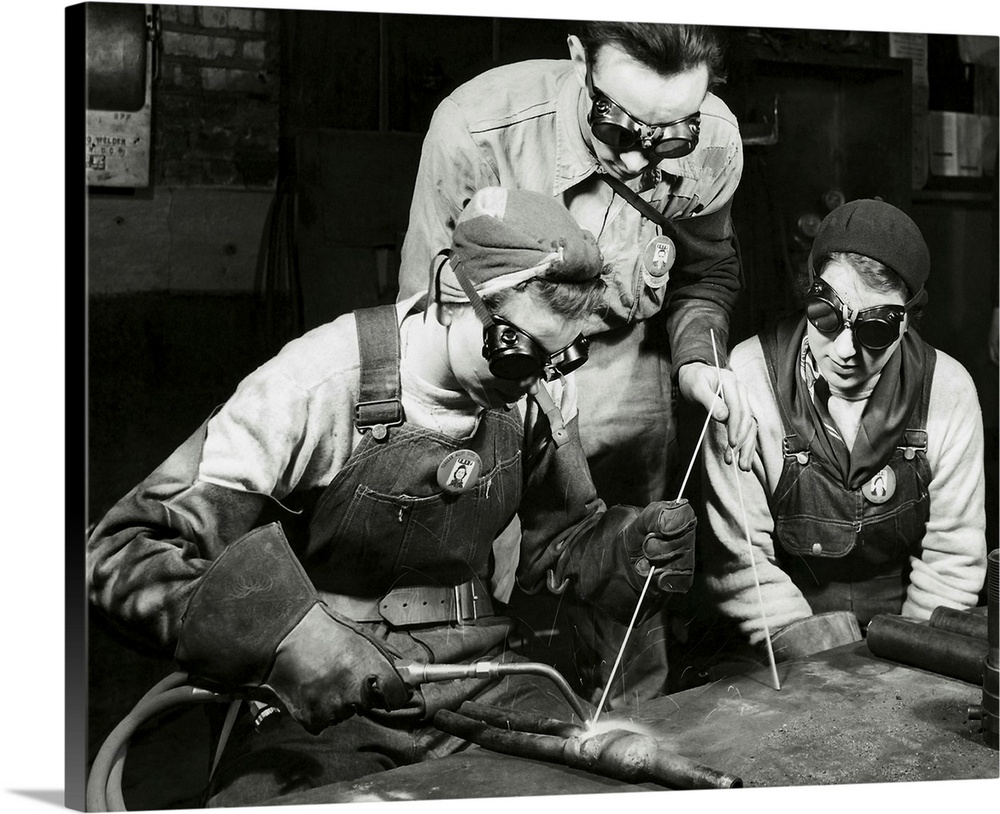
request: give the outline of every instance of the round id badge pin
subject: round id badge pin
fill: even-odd
[[[644,281],[648,287],[656,289],[665,286],[668,281],[668,273],[676,261],[676,248],[672,239],[665,235],[656,235],[647,244],[641,255],[641,264]]]
[[[866,483],[861,488],[862,493],[866,500],[874,504],[882,504],[891,499],[896,490],[896,476],[891,467],[887,466],[878,472]]]
[[[481,458],[472,450],[461,449],[447,455],[440,464],[437,470],[437,482],[444,491],[451,494],[460,494],[473,488],[478,482],[482,466]]]

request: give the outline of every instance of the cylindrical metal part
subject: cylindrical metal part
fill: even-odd
[[[989,553],[987,560],[987,618],[988,622],[987,643],[987,654],[984,660],[983,673],[982,727],[984,742],[994,749],[1000,748],[1000,700],[998,696],[1000,689],[1000,657],[998,656],[1000,632],[1000,624],[997,617],[1000,609],[1000,554],[996,549]]]
[[[987,642],[948,631],[932,628],[928,623],[888,614],[878,614],[871,620],[867,632],[867,646],[871,653],[877,656],[976,684],[981,684],[983,679],[983,665],[987,650]]]
[[[566,741],[567,764],[630,782],[654,782],[674,789],[713,789],[742,787],[744,782],[738,777],[723,773],[665,749],[652,737],[622,730],[613,730],[606,733]]]
[[[1000,666],[1000,655],[998,651],[1000,644],[1000,595],[1000,551],[995,549],[989,553],[987,560],[987,609],[988,631],[987,636],[989,648],[988,654],[989,663],[995,667]]]
[[[981,712],[981,723],[985,743],[995,749],[1000,748],[1000,697],[998,697],[998,668],[987,663],[984,667],[984,679]]]
[[[439,710],[434,717],[434,724],[440,730],[501,753],[558,763],[627,782],[653,782],[674,789],[735,788],[743,786],[741,778],[722,773],[665,750],[651,737],[617,730],[599,735],[567,738],[495,727],[448,710]]]
[[[932,613],[929,622],[930,626],[937,629],[953,632],[987,641],[988,635],[988,620],[986,614],[979,614],[964,610],[955,609],[939,605]]]
[[[455,712],[444,709],[436,712],[433,719],[435,727],[443,732],[462,738],[492,751],[556,763],[563,763],[563,751],[565,738],[556,736],[510,730],[492,726],[482,721],[477,721]]]
[[[586,731],[583,726],[527,712],[499,708],[466,700],[460,707],[458,711],[461,715],[496,727],[540,734],[560,736],[564,738],[583,735]]]

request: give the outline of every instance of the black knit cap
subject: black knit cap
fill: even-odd
[[[879,199],[859,199],[841,205],[828,214],[821,224],[814,240],[809,259],[810,270],[815,275],[818,271],[813,260],[834,252],[851,252],[877,260],[899,276],[905,284],[911,299],[922,290],[930,272],[930,254],[922,233],[912,219],[901,210]]]

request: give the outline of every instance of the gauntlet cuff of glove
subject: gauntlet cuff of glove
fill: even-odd
[[[776,661],[785,661],[802,658],[840,646],[860,641],[862,638],[857,619],[853,613],[848,611],[833,611],[810,616],[794,621],[780,628],[771,635],[771,644]]]
[[[202,577],[185,610],[175,655],[177,662],[194,677],[205,678],[226,687],[259,686],[271,670],[277,646],[320,599],[277,522],[253,530],[230,545]]]

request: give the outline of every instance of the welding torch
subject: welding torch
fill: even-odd
[[[558,688],[584,725],[580,726],[515,710],[502,710],[467,700],[457,711],[441,709],[434,716],[434,724],[438,729],[496,752],[558,763],[627,782],[650,782],[676,789],[717,788],[740,788],[743,784],[740,778],[705,766],[664,749],[656,739],[645,734],[617,729],[589,732],[590,718],[582,702],[562,675],[549,665],[533,662],[504,663],[495,661],[484,661],[467,664],[433,664],[405,661],[395,665],[405,683],[412,687],[428,682],[473,678],[493,678],[517,674],[534,674],[549,678]]]
[[[405,684],[413,689],[425,683],[474,678],[499,678],[504,676],[531,674],[547,677],[555,684],[580,720],[587,721],[590,717],[581,700],[574,692],[564,677],[554,668],[546,664],[535,662],[515,662],[481,661],[464,664],[442,664],[424,663],[406,660],[395,663],[395,667]]]
[[[546,664],[535,662],[516,662],[482,661],[470,663],[427,663],[410,660],[401,660],[394,663],[395,668],[403,682],[409,687],[414,689],[426,683],[466,679],[489,679],[512,675],[532,674],[546,677],[554,683],[581,722],[587,721],[591,717],[579,696],[575,694],[565,678],[554,668]],[[260,727],[268,717],[280,711],[278,707],[264,702],[251,700],[250,704],[255,726]]]

